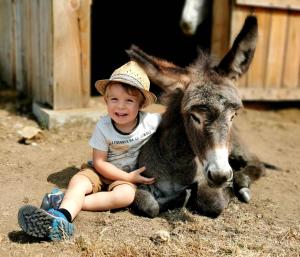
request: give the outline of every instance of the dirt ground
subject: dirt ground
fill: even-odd
[[[14,92],[1,90],[0,95],[0,181],[1,187],[0,202],[0,256],[201,256],[300,256],[300,108],[290,108],[275,110],[258,110],[246,108],[240,114],[235,121],[248,147],[264,161],[281,167],[282,171],[267,170],[267,174],[252,186],[253,197],[250,203],[246,204],[233,200],[225,211],[216,220],[193,214],[185,209],[169,211],[153,219],[136,216],[128,209],[115,212],[81,212],[75,220],[76,232],[74,237],[67,241],[56,243],[36,240],[24,234],[18,226],[17,217],[18,209],[25,204],[40,205],[43,195],[54,187],[65,189],[71,176],[77,172],[82,162],[90,159],[91,150],[87,144],[95,124],[78,124],[51,131],[43,130],[43,137],[30,144],[19,143],[20,136],[17,132],[27,126],[39,127],[37,123],[27,111],[26,106],[16,101]],[[165,232],[166,236],[159,235]]]

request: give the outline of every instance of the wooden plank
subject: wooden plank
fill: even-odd
[[[257,8],[255,11],[255,15],[257,16],[258,22],[258,39],[254,57],[249,69],[247,73],[247,87],[264,87],[266,75],[266,63],[268,50],[269,44],[268,46],[270,33],[271,15],[270,11],[263,8]]]
[[[21,18],[18,22],[20,33],[18,54],[19,56],[19,69],[18,79],[17,79],[20,84],[20,91],[27,96],[30,97],[32,96],[32,47],[31,42],[32,38],[31,23],[31,3],[28,1],[16,1],[22,3],[15,3],[18,4],[18,11],[17,15]]]
[[[78,108],[86,106],[88,103],[90,92],[90,18],[90,10],[91,0],[79,0],[75,1],[67,0],[53,0],[53,21],[54,26],[53,65],[54,92],[53,99],[53,108],[57,109]]]
[[[216,1],[213,1],[212,35],[211,50],[212,54],[217,58],[220,59],[225,55],[228,50],[229,46],[229,40],[230,18],[230,1],[228,0],[220,0]]]
[[[41,68],[40,59],[40,26],[41,22],[39,20],[39,0],[32,0],[27,2],[30,3],[31,15],[30,14],[31,39],[30,46],[31,58],[32,56],[30,64],[31,63],[30,67],[31,67],[30,71],[32,75],[31,76],[32,97],[34,101],[38,101],[41,99],[40,84],[40,66]]]
[[[91,31],[90,32],[91,24],[91,8],[92,0],[83,0],[80,7],[79,11],[79,15],[80,19],[79,22],[80,34],[81,56],[81,89],[82,107],[86,107],[88,105],[90,98],[90,91],[91,91],[90,87],[91,81],[90,83],[91,70],[90,63],[91,63],[90,59]]]
[[[29,10],[28,5],[28,1],[23,1],[21,13],[22,26],[22,30],[21,34],[22,38],[21,37],[22,42],[21,46],[22,56],[22,63],[23,83],[23,91],[25,95],[31,96],[31,88],[29,84],[29,88],[28,86],[28,82],[30,83],[30,78],[29,78],[31,74],[28,70],[29,65],[30,67],[29,61],[30,57],[30,53],[28,50],[28,46],[30,38],[30,33],[31,35],[28,18],[28,12]]]
[[[276,101],[289,100],[299,100],[300,98],[300,88],[253,88],[247,87],[249,88],[239,88],[239,94],[243,100],[272,100]]]
[[[15,30],[15,42],[16,56],[15,54],[16,62],[16,87],[18,91],[22,92],[26,91],[26,74],[24,66],[24,54],[25,56],[24,48],[24,44],[23,35],[25,32],[25,26],[23,22],[24,18],[23,12],[24,8],[24,1],[16,1],[15,4],[16,12],[15,19],[16,17]]]
[[[267,67],[265,87],[269,87],[279,87],[278,88],[282,86],[282,76],[284,55],[286,39],[287,22],[288,12],[284,11],[273,10],[272,13],[270,32],[270,37],[268,49],[269,49],[268,54],[266,67]]]
[[[13,10],[14,6],[14,2],[11,0],[0,0],[0,33],[1,37],[0,44],[0,80],[10,87],[13,87],[15,83],[15,74],[14,70],[15,66],[14,49],[14,14]]]
[[[300,1],[298,0],[236,0],[236,3],[241,5],[254,6],[258,7],[275,8],[290,10],[300,10]]]
[[[38,98],[35,99],[35,102],[38,102],[43,104],[48,102],[46,101],[47,97],[45,94],[44,89],[45,85],[43,84],[47,83],[47,76],[45,72],[46,69],[45,64],[45,52],[44,54],[45,48],[45,36],[43,32],[45,31],[44,28],[48,23],[47,15],[50,11],[51,14],[51,9],[45,9],[46,3],[48,3],[51,1],[42,1],[38,0],[38,7],[37,20],[40,24],[38,34],[39,32],[39,62],[40,66],[39,71],[40,75],[39,84],[39,94]]]
[[[39,30],[40,36],[40,72],[41,76],[40,81],[40,97],[38,101],[49,106],[53,106],[53,24],[52,1],[48,1],[40,0],[39,3],[39,15],[38,19],[40,22],[40,26]]]
[[[53,82],[54,86],[53,105],[54,110],[82,107],[81,88],[82,75],[81,70],[81,55],[80,34],[80,30],[78,22],[79,17],[78,14],[78,8],[80,8],[80,1],[58,0],[53,0],[53,30],[54,36],[53,55]]]
[[[283,87],[300,87],[299,75],[300,65],[300,27],[299,29],[300,21],[300,13],[292,12],[288,15],[287,38],[286,49],[285,51],[283,71]]]

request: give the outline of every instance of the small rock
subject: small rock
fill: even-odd
[[[155,242],[156,243],[162,243],[166,242],[170,240],[170,233],[168,231],[162,230],[160,230],[156,232],[151,238],[151,240]]]
[[[17,131],[19,132],[17,133],[21,135],[21,139],[19,140],[19,144],[20,143],[24,144],[29,145],[33,143],[33,141],[42,139],[43,137],[42,131],[38,128],[29,126],[27,126],[22,129],[22,130]]]
[[[258,217],[256,218],[262,219],[264,217],[262,216],[264,215],[260,214],[255,215]]]
[[[27,139],[31,139],[35,137],[40,133],[42,132],[39,128],[28,126],[24,127],[21,131],[20,129],[18,132],[23,138]]]

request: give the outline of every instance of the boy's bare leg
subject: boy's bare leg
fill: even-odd
[[[88,195],[85,197],[84,202],[82,209],[84,210],[91,211],[102,211],[120,208],[126,207],[130,205],[133,201],[135,196],[135,189],[131,186],[127,184],[123,184],[116,186],[112,191],[106,192],[100,192]]]
[[[91,182],[86,176],[82,175],[77,175],[73,176],[69,183],[68,188],[66,192],[63,200],[60,206],[60,208],[68,210],[71,215],[72,219],[74,219],[82,209],[84,203],[85,197],[85,195],[91,193],[92,191],[92,184]]]

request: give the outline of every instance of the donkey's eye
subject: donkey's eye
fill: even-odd
[[[192,119],[196,122],[200,124],[201,122],[200,118],[196,115],[192,113],[191,116]]]

